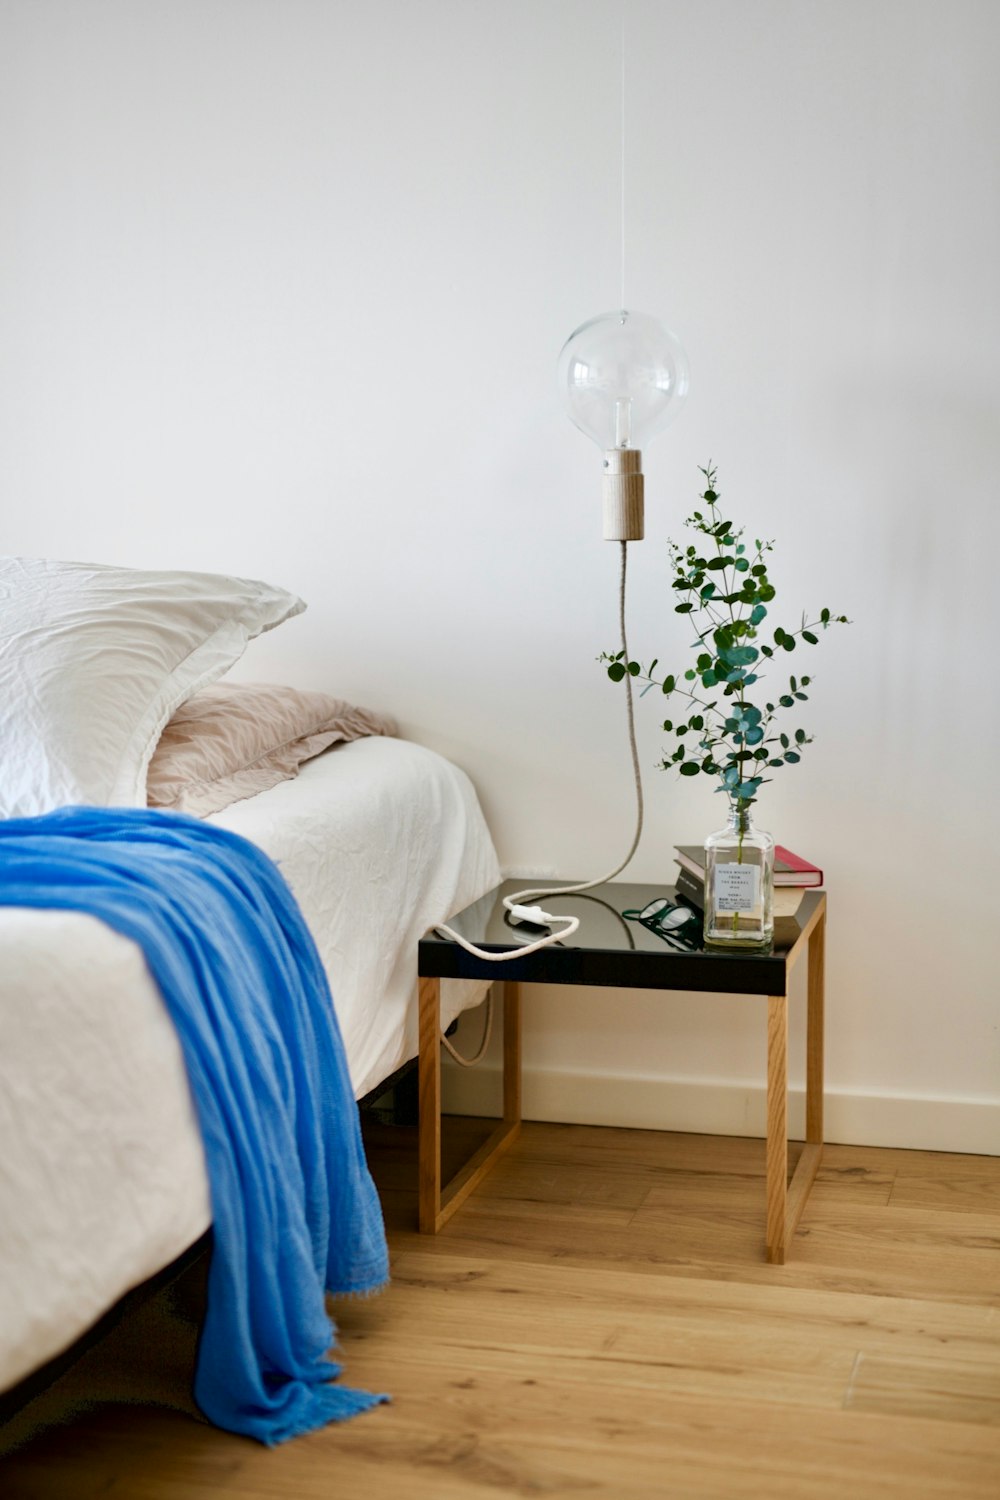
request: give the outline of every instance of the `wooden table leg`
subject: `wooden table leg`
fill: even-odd
[[[442,1183],[441,1154],[440,979],[421,978],[419,992],[419,1228],[422,1233],[436,1233],[520,1134],[521,1110],[521,1020],[520,987],[516,982],[504,981],[503,1068],[503,1117],[487,1139],[446,1186]]]
[[[503,1086],[503,1120],[509,1124],[520,1125],[522,1105],[521,1018],[521,1001],[520,984],[515,981],[504,981]]]
[[[436,1233],[441,1196],[441,1072],[440,1049],[440,980],[436,978],[421,978],[419,982],[419,1040],[418,1063],[419,1117],[419,1229],[425,1233]]]
[[[766,1236],[767,1258],[772,1263],[783,1264],[785,1259],[787,1212],[787,996],[768,996],[767,1060],[766,1192]]]
[[[806,1139],[808,1143],[823,1145],[824,1078],[824,1014],[826,909],[810,935],[808,961],[807,1032],[806,1107]]]
[[[790,1182],[787,1182],[787,1001],[785,997],[768,997],[767,1192],[767,1259],[782,1265],[823,1157],[824,1051],[825,909],[809,937],[806,1060],[806,1139]]]

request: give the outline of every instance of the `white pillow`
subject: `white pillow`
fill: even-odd
[[[306,608],[300,598],[265,583],[211,574],[143,571],[115,567],[7,557],[0,560],[0,817],[32,816],[65,805],[144,806],[146,801],[146,768],[164,726],[181,702],[231,668],[251,640]]]

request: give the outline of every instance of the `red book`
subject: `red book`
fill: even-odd
[[[792,886],[821,886],[824,882],[823,870],[813,864],[783,847],[775,845],[775,885]]]
[[[797,887],[822,886],[824,882],[823,870],[781,846],[775,846],[774,883],[776,887]],[[705,861],[704,848],[697,846],[675,846],[677,862],[698,880],[704,881]]]

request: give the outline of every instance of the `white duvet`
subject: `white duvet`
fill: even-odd
[[[76,912],[0,909],[0,1391],[66,1347],[123,1294],[175,1258],[208,1227],[211,1217],[203,1153],[177,1038],[140,950],[93,918]],[[254,841],[278,862],[300,903],[329,975],[356,1096],[361,1097],[417,1051],[416,945],[424,930],[480,897],[499,880],[496,856],[472,787],[463,772],[424,747],[394,739],[370,738],[341,746],[304,766],[300,775],[210,819]],[[482,985],[444,986],[443,1023],[480,998]]]

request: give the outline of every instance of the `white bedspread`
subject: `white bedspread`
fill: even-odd
[[[208,1227],[211,1216],[203,1154],[177,1038],[139,948],[83,913],[0,908],[0,1357],[0,1391],[70,1344],[125,1292],[174,1259]],[[280,865],[299,902],[327,967],[356,1095],[360,1097],[417,1051],[416,944],[425,929],[476,899],[499,880],[496,856],[473,790],[464,773],[423,746],[374,737],[347,744],[307,764],[298,777],[214,816],[214,821],[256,842]],[[453,986],[444,994],[444,1022],[480,998],[483,986]]]

